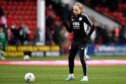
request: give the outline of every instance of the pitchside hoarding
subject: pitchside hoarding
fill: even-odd
[[[58,46],[7,46],[6,49],[5,56],[24,56],[24,52],[28,52],[26,51],[31,52],[31,55],[34,56],[60,56],[60,47]]]
[[[120,55],[126,55],[126,45],[95,45],[94,52],[95,55],[115,55],[113,56]]]
[[[58,46],[7,46],[6,49],[5,56],[24,56],[24,52],[26,51],[30,51],[32,56],[39,56],[37,57],[42,56],[60,56],[60,47]],[[126,56],[126,45],[88,45],[88,50],[87,54],[90,55],[94,55],[98,56],[99,54],[99,56],[106,55],[110,56],[111,55],[115,56],[117,55],[121,55]]]

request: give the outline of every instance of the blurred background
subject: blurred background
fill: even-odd
[[[89,66],[89,80],[88,84],[126,84],[126,26],[126,0],[0,0],[0,84],[26,84],[23,77],[26,73],[30,72],[34,74],[37,80],[32,84],[80,84],[80,78],[82,78],[82,69],[79,56],[76,57],[75,62],[76,67],[75,68],[75,73],[76,79],[68,82],[64,80],[67,76],[69,71],[67,66],[68,64],[68,49],[71,44],[73,34],[67,32],[63,25],[63,22],[70,23],[70,21],[72,10],[72,5],[76,2],[81,2],[84,6],[85,12],[93,22],[96,29],[92,35],[88,43],[88,50],[87,54],[90,56],[90,60],[86,61]],[[2,59],[2,55],[6,57]],[[5,52],[1,51],[5,49]]]
[[[80,2],[84,5],[85,11],[85,12],[93,22],[95,26],[96,29],[92,35],[90,41],[89,40],[88,53],[90,55],[121,55],[125,56],[126,54],[126,5],[126,1],[124,0],[0,0],[0,26],[2,30],[2,32],[6,34],[6,50],[5,55],[8,56],[22,56],[24,55],[24,51],[29,51],[31,52],[33,56],[55,56],[68,55],[68,47],[70,46],[72,39],[72,33],[68,33],[62,24],[64,21],[68,23],[70,22],[71,12],[72,5],[76,2]]]

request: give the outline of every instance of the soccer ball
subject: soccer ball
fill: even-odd
[[[26,73],[24,77],[25,82],[30,83],[34,82],[35,80],[35,75],[32,73]]]
[[[25,61],[31,60],[30,59],[29,55],[25,55],[24,58]]]

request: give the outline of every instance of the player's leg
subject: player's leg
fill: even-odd
[[[69,51],[68,64],[69,62],[68,66],[69,64],[69,74],[67,78],[66,79],[66,80],[70,80],[74,79],[74,62],[75,56],[78,50],[77,49],[75,45],[73,43],[70,49],[69,50]]]
[[[4,52],[1,48],[0,51],[0,58],[1,60],[5,60],[4,53]]]
[[[0,59],[5,60],[4,53],[6,45],[7,39],[6,40],[6,35],[5,32],[7,31],[4,32],[5,29],[2,27],[0,29]]]
[[[87,71],[88,67],[87,68],[85,53],[86,55],[86,46],[82,46],[80,50],[80,60],[82,65],[83,71],[83,76],[82,80],[79,81],[88,81],[88,75]]]
[[[1,60],[3,56],[2,55],[2,51],[0,49],[0,58]]]
[[[2,42],[4,41],[0,42],[0,58],[1,60],[5,60],[4,54],[6,45],[6,42]]]
[[[70,53],[68,58],[69,62],[69,72],[72,74],[74,70],[74,62],[75,56],[77,52],[77,50],[73,49],[74,50],[70,50]]]
[[[88,47],[86,45],[84,55],[88,61],[90,58],[90,57],[87,53]]]

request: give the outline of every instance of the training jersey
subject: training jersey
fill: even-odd
[[[88,26],[92,27],[93,24],[86,14],[81,14],[77,16],[73,16],[72,15],[71,20],[69,28],[68,26],[66,27],[68,31],[69,32],[73,32],[73,40],[83,40],[87,37],[86,30],[87,26],[86,28],[84,24],[87,24]],[[91,29],[92,29],[93,28],[91,28]],[[90,29],[90,31],[91,31],[91,30]]]

